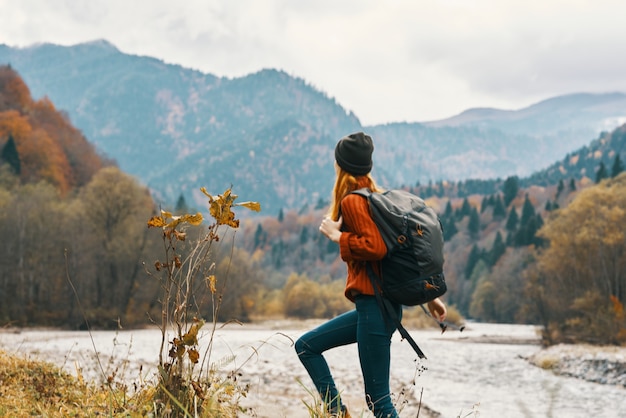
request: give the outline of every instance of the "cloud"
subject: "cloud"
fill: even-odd
[[[626,91],[626,61],[621,58],[626,51],[626,25],[622,24],[626,3],[616,0],[418,0],[397,0],[391,1],[357,0],[302,2],[283,0],[188,0],[176,3],[163,0],[93,0],[86,2],[63,0],[0,0],[0,43],[22,46],[37,42],[49,42],[69,45],[96,39],[106,39],[126,53],[151,56],[220,76],[237,77],[266,68],[277,68],[304,79],[333,97],[367,124],[401,121],[421,121],[447,117],[471,107],[520,108],[555,95],[577,92]]]

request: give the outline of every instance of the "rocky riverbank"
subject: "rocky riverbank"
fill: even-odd
[[[401,409],[400,416],[425,418],[470,416],[520,418],[531,416],[566,416],[572,418],[599,416],[610,418],[626,417],[624,402],[626,371],[626,347],[560,346],[541,348],[536,326],[469,323],[463,332],[431,330],[410,330],[430,359],[415,363],[415,354],[409,344],[396,335],[392,344],[392,370],[391,383],[395,402]],[[235,367],[241,371],[240,383],[250,387],[244,404],[255,418],[304,418],[310,416],[305,405],[315,402],[311,393],[311,381],[294,352],[293,341],[306,330],[316,325],[315,321],[251,324],[220,327],[213,340],[211,361],[227,372]],[[52,330],[4,330],[0,331],[0,348],[26,359],[41,359],[60,366],[73,376],[79,371],[83,378],[98,381],[105,375],[115,372],[116,379],[133,383],[147,381],[153,376],[160,339],[158,330],[97,331],[87,332]],[[356,346],[351,345],[327,351],[327,359],[353,416],[369,417],[363,394],[363,387]],[[200,339],[200,346],[207,347],[207,335]],[[544,372],[538,367],[555,372]]]
[[[542,368],[552,371],[556,374],[578,378],[597,383],[626,387],[626,347],[606,346],[596,346],[581,344],[572,345],[564,344],[559,344],[540,350],[529,358],[530,363]]]

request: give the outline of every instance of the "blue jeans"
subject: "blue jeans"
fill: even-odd
[[[295,348],[300,360],[306,369],[330,412],[339,412],[343,407],[339,394],[326,361],[322,354],[326,350],[336,347],[354,343],[358,343],[358,351],[365,387],[365,394],[368,406],[377,418],[399,417],[391,401],[389,384],[391,336],[395,330],[395,325],[388,319],[384,318],[374,296],[359,295],[355,300],[356,309],[340,315],[300,337],[296,342]],[[396,310],[400,318],[403,309],[398,304]]]

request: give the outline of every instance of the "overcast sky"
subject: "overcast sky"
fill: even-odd
[[[426,121],[449,117],[474,106],[519,109],[553,96],[576,92],[626,92],[626,0],[612,0],[291,0],[0,0],[0,43],[21,47],[43,42],[69,45],[104,38],[126,53],[149,56],[219,76],[238,77],[266,68],[280,69],[300,78],[334,98],[345,108],[354,112],[364,125],[404,121]]]

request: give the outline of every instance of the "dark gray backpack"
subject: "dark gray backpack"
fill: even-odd
[[[443,254],[443,228],[436,212],[417,196],[402,190],[391,190],[380,193],[373,193],[367,188],[351,192],[367,197],[372,218],[376,224],[387,247],[387,254],[381,261],[381,278],[375,273],[370,263],[366,263],[368,274],[374,288],[376,297],[382,312],[390,318],[402,336],[409,342],[420,358],[426,357],[402,324],[390,302],[408,306],[421,305],[445,294],[447,289],[443,272],[444,259]],[[445,330],[446,324],[438,323]]]
[[[443,269],[444,260],[443,251],[443,229],[439,218],[435,211],[420,198],[404,190],[391,190],[380,193],[372,193],[367,189],[360,189],[352,193],[362,195],[368,199],[372,217],[378,228],[387,247],[387,255],[381,262],[381,278],[375,275],[384,296],[393,302],[408,306],[413,306],[423,304],[443,295],[447,289],[444,278]]]

